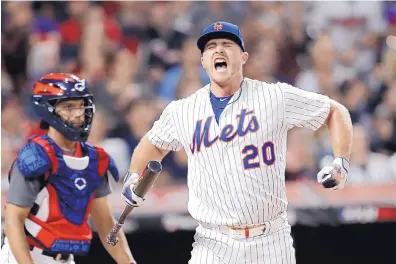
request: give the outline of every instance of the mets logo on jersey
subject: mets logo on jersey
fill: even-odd
[[[232,124],[228,124],[223,127],[220,134],[211,139],[209,131],[212,122],[213,116],[208,117],[203,126],[203,119],[196,122],[195,128],[190,149],[192,154],[200,152],[202,144],[207,148],[211,146],[219,140],[225,142],[231,142],[236,136],[243,137],[250,133],[255,132],[259,130],[259,124],[253,110],[249,111],[246,109],[242,109],[240,114],[236,116],[238,120],[238,124],[236,130]],[[241,156],[243,163],[243,167],[245,170],[259,168],[261,163],[258,159],[260,151],[261,152],[262,162],[269,167],[275,163],[276,157],[275,146],[273,142],[269,140],[264,142],[261,146],[250,144],[241,147]],[[250,116],[250,120],[248,120],[247,116]]]
[[[195,151],[199,152],[203,143],[205,147],[209,147],[213,144],[218,140],[225,142],[229,142],[237,136],[242,137],[246,136],[250,132],[255,132],[259,129],[259,125],[258,121],[256,117],[253,113],[255,111],[249,111],[246,109],[242,109],[241,114],[237,115],[238,121],[238,126],[236,130],[232,124],[225,125],[222,129],[220,135],[218,135],[212,139],[209,138],[209,129],[212,122],[213,116],[208,117],[206,120],[202,131],[202,126],[203,120],[196,121],[196,124],[191,145],[190,148],[193,154]],[[252,116],[246,126],[245,121],[250,114]]]

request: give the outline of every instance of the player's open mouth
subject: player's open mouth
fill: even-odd
[[[215,59],[214,64],[214,68],[215,66],[216,71],[221,72],[225,72],[227,68],[227,64],[225,60],[218,58],[220,59]]]

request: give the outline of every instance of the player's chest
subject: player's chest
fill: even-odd
[[[278,117],[281,110],[275,103],[270,107],[270,102],[268,99],[268,105],[263,102],[256,100],[249,103],[242,101],[226,107],[220,115],[217,121],[212,105],[208,104],[203,108],[201,112],[192,117],[189,122],[187,133],[187,142],[193,154],[209,148],[216,144],[222,147],[228,147],[242,142],[249,144],[266,141],[273,134],[272,131],[281,125],[281,121]]]

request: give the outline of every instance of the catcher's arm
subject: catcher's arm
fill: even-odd
[[[7,201],[5,211],[5,220],[4,231],[11,250],[15,258],[18,263],[33,263],[33,260],[30,254],[29,246],[27,242],[27,238],[25,232],[25,221],[33,205],[40,190],[41,184],[40,179],[32,179],[28,180],[23,176],[15,162],[11,168],[10,177],[10,183],[7,195]]]
[[[33,264],[33,260],[30,254],[29,246],[27,242],[27,238],[24,229],[24,224],[27,217],[30,211],[30,208],[20,207],[10,203],[7,203],[5,213],[5,225],[4,230],[13,255],[18,263],[22,263]]]
[[[113,227],[115,223],[108,201],[107,196],[104,196],[93,200],[91,212],[91,217],[94,225],[98,233],[100,239],[102,243],[106,250],[117,263],[134,263],[135,261],[129,248],[127,240],[125,236],[122,232],[118,234],[118,238],[119,242],[116,246],[110,246],[106,241],[106,237],[110,231]]]

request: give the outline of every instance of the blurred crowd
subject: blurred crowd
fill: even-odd
[[[41,75],[51,72],[73,72],[86,78],[94,95],[97,108],[89,141],[105,148],[115,160],[122,176],[127,172],[131,155],[139,140],[149,129],[168,102],[187,96],[208,83],[209,79],[200,64],[200,53],[196,46],[196,40],[202,28],[217,20],[224,20],[240,25],[250,57],[244,69],[244,76],[268,82],[286,82],[303,89],[327,95],[345,105],[350,111],[354,125],[352,160],[349,179],[350,184],[388,183],[396,179],[396,2],[260,2],[256,1],[164,2],[89,1],[33,2],[1,1],[1,8],[1,59],[1,108],[2,112],[1,137],[1,169],[3,181],[16,154],[29,136],[40,133],[37,116],[33,113],[29,98],[33,84]],[[314,133],[305,129],[291,129],[288,143],[286,180],[315,180],[318,169],[333,159],[328,132],[324,128]],[[164,170],[156,185],[164,186],[186,182],[187,160],[184,151],[170,153],[164,160]]]

